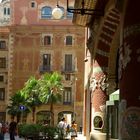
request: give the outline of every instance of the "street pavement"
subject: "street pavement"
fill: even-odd
[[[86,139],[82,134],[78,133],[78,137],[75,138],[75,140],[86,140]],[[9,135],[9,133],[5,133],[4,138],[4,140],[10,140]],[[23,138],[19,138],[18,136],[14,137],[17,139],[15,140],[26,140]],[[71,139],[69,136],[69,140]]]
[[[4,140],[10,140],[9,133],[5,133],[4,138]],[[24,138],[20,138],[17,136],[14,138],[17,140],[26,140]]]

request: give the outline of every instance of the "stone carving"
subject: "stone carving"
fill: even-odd
[[[93,76],[90,81],[90,88],[92,92],[97,88],[97,81]]]
[[[124,140],[139,140],[140,132],[140,108],[136,107],[131,107],[127,109],[126,109],[123,115],[122,121],[123,123],[121,125],[121,139]]]
[[[22,9],[21,7],[22,15],[21,24],[27,24],[27,20],[26,15],[27,9],[28,8],[24,7]]]
[[[102,75],[104,76],[100,76],[102,77],[100,78],[98,84],[99,82],[99,87],[103,90],[101,91],[105,91],[105,90],[109,85],[107,82],[108,79],[107,79],[106,75]]]
[[[140,62],[140,49],[137,49],[137,52],[138,56],[137,61]]]
[[[121,79],[122,71],[123,70],[125,70],[128,64],[131,60],[130,53],[131,55],[132,51],[130,48],[130,44],[126,43],[123,43],[125,44],[121,46],[119,52],[120,55],[119,60],[119,71],[118,69],[119,75],[119,79]]]
[[[93,92],[96,88],[100,88],[102,91],[106,91],[105,90],[109,85],[107,82],[108,79],[107,79],[106,75],[104,75],[100,77],[98,81],[95,77],[92,77],[90,83],[90,88],[92,91]]]
[[[135,34],[139,34],[140,32],[140,24],[136,24],[134,25],[128,26],[128,27],[124,29],[124,38],[125,38],[131,35]]]

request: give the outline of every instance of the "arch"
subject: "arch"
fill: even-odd
[[[114,37],[117,32],[118,27],[120,23],[120,15],[119,11],[115,8],[112,8],[105,17],[104,20],[103,24],[101,28],[101,32],[99,36],[99,38],[97,44],[95,55],[95,59],[98,63],[98,65],[96,65],[96,68],[101,67],[103,71],[108,73],[109,57],[111,52],[109,51],[111,51],[112,43],[114,39]]]
[[[59,112],[58,115],[58,122],[63,118],[61,117],[66,117],[68,113],[70,116],[71,114],[71,120],[68,121],[72,122],[70,121],[74,120],[75,116],[76,116],[74,112],[70,111],[61,111],[63,112]],[[66,118],[66,120],[67,120],[67,119]]]
[[[43,124],[44,121],[47,121],[48,124],[50,124],[50,120],[52,115],[52,112],[45,110],[47,111],[40,111],[36,113],[36,122],[42,124]]]

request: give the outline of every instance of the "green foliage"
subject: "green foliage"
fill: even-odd
[[[10,103],[7,107],[7,110],[8,114],[14,117],[16,116],[16,117],[20,117],[22,112],[19,107],[21,106],[19,105],[25,105],[26,107],[26,104],[24,103],[26,103],[24,98],[23,97],[21,93],[21,91],[16,92],[13,96],[10,97]],[[24,115],[25,114],[29,113],[29,109],[27,107],[24,111]],[[17,122],[19,119],[17,118]]]
[[[22,89],[14,95],[10,97],[10,105],[6,108],[8,108],[8,113],[14,116],[18,115],[19,117],[21,114],[21,110],[19,109],[20,105],[22,105],[26,106],[26,111],[29,112],[29,110],[32,111],[33,123],[35,117],[36,107],[45,103],[49,103],[50,105],[50,110],[53,114],[53,104],[56,103],[60,102],[61,100],[63,89],[62,82],[62,77],[59,73],[55,72],[53,73],[46,73],[43,75],[42,75],[40,79],[36,79],[35,77],[31,76],[27,81]],[[52,115],[52,119],[53,121],[53,117]]]
[[[61,101],[61,99],[63,90],[62,81],[62,77],[59,73],[55,72],[51,74],[49,73],[45,73],[47,74],[42,75],[41,79],[39,81],[41,94],[40,92],[40,98],[43,103],[53,103],[51,102],[56,103]]]
[[[18,126],[18,130],[19,136],[26,137],[24,138],[29,137],[34,137],[32,138],[37,137],[38,137],[40,132],[44,135],[45,135],[47,136],[49,140],[53,140],[55,136],[56,138],[56,135],[58,140],[62,138],[61,137],[60,131],[58,127],[47,126],[43,126],[38,124],[23,124]]]
[[[41,131],[42,126],[38,124],[23,124],[18,126],[18,131],[19,135],[25,137],[32,136],[35,137],[33,136],[38,136],[40,131]]]

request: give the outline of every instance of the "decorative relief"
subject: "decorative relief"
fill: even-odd
[[[94,129],[97,130],[101,130],[103,128],[104,124],[103,114],[100,112],[95,112],[93,117],[93,121]]]
[[[105,90],[109,85],[107,82],[108,79],[107,79],[106,75],[104,75],[100,77],[98,81],[95,77],[92,77],[90,83],[90,88],[92,91],[93,92],[96,88],[100,88],[102,91],[106,91]]]
[[[29,70],[29,61],[27,57],[23,59],[23,70],[25,71]]]
[[[138,55],[137,61],[140,62],[140,49],[137,49],[137,52],[136,52]]]
[[[21,7],[22,15],[21,24],[27,24],[26,11],[27,13],[27,7],[23,7],[22,9]]]
[[[121,127],[120,131],[121,129],[121,139],[124,140],[140,140],[139,137],[140,139],[140,108],[138,107],[131,107],[127,109],[126,110],[123,115],[121,126],[120,129]]]
[[[124,29],[124,38],[128,37],[128,36],[136,34],[140,34],[140,24],[135,24],[137,25],[128,26],[128,27]]]
[[[120,47],[119,54],[120,54],[119,61],[119,79],[121,79],[122,71],[122,70],[126,70],[125,69],[130,61],[131,61],[131,57],[130,56],[132,52],[131,48],[130,50],[130,45],[128,43],[124,43],[124,45]]]

